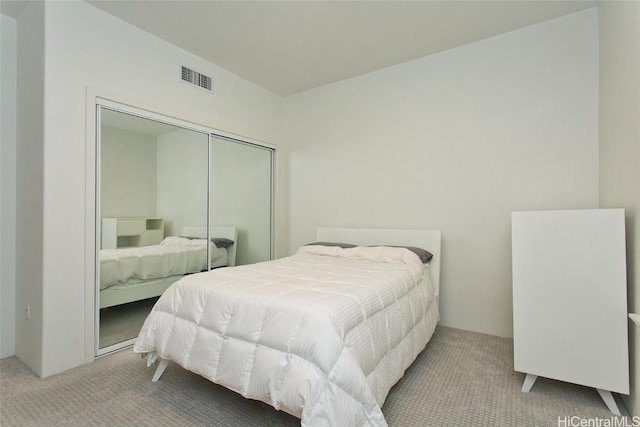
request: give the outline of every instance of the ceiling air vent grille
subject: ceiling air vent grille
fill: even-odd
[[[212,78],[189,68],[182,66],[182,70],[181,75],[182,80],[190,83],[200,87],[209,91],[213,90],[212,89]]]

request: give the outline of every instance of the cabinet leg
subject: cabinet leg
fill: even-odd
[[[606,405],[611,412],[615,415],[620,416],[621,414],[616,403],[612,394],[610,391],[604,390],[597,388],[597,390]]]
[[[537,378],[537,375],[530,374],[526,374],[525,380],[524,380],[521,392],[529,392],[531,389]]]

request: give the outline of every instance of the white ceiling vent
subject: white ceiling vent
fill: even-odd
[[[212,91],[212,78],[196,71],[192,69],[182,66],[181,77],[183,81],[193,84],[208,91]]]

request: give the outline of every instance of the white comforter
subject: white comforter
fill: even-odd
[[[104,289],[116,284],[125,282],[130,279],[150,279],[199,272],[207,268],[207,250],[206,239],[193,239],[171,236],[164,239],[159,245],[114,249],[100,250],[100,290]],[[212,242],[210,246],[212,261],[222,255]]]
[[[385,247],[342,249],[337,247],[305,246],[296,255],[274,261],[218,270],[186,276],[165,292],[148,317],[134,346],[134,353],[155,352],[159,357],[175,361],[185,368],[238,392],[246,397],[261,400],[300,418],[303,426],[385,426],[386,422],[380,409],[392,385],[398,381],[430,338],[438,315],[433,291],[418,257],[406,249]]]

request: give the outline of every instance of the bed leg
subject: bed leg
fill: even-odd
[[[158,357],[156,352],[151,352],[146,354],[147,363],[147,367],[149,367],[153,365],[157,361]]]
[[[169,361],[168,359],[160,359],[160,362],[152,378],[152,382],[157,382],[162,375],[168,365]]]

